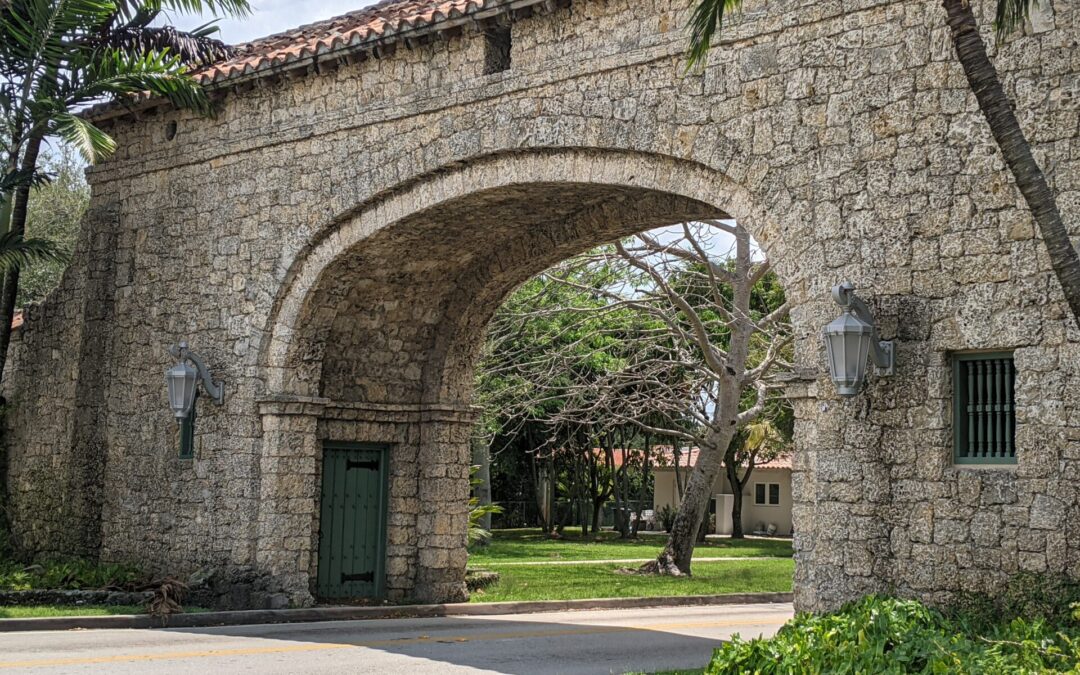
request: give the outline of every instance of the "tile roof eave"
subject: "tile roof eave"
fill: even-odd
[[[404,24],[397,29],[390,27],[386,30],[378,33],[371,32],[359,39],[355,36],[339,45],[323,49],[323,44],[313,50],[302,49],[299,56],[291,58],[268,58],[256,67],[246,64],[237,75],[229,73],[221,77],[204,78],[202,83],[208,92],[224,91],[232,87],[315,65],[323,61],[328,61],[398,43],[430,34],[436,34],[464,25],[468,25],[520,9],[537,5],[547,6],[555,4],[553,0],[512,0],[505,2],[481,0],[479,9],[462,13],[452,12],[449,16],[438,12],[435,20],[423,23]],[[124,103],[112,102],[93,106],[82,112],[82,116],[97,122],[167,105],[166,99],[146,97]]]

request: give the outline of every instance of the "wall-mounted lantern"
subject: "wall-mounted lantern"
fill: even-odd
[[[197,384],[197,378],[201,378],[206,393],[220,406],[224,402],[224,388],[222,382],[214,382],[202,359],[189,350],[187,341],[168,348],[169,353],[178,361],[176,365],[168,369],[165,374],[170,407],[179,422],[188,417],[194,403]],[[194,369],[188,362],[194,363]]]
[[[832,288],[832,298],[845,310],[840,316],[826,326],[823,332],[831,378],[837,387],[839,395],[848,397],[856,395],[866,375],[868,356],[874,362],[876,375],[885,376],[892,375],[894,370],[894,341],[881,341],[875,326],[873,317],[867,305],[855,294],[853,285],[847,281]]]

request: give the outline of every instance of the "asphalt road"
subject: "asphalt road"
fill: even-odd
[[[172,673],[205,675],[295,673],[412,673],[601,674],[704,666],[718,642],[738,632],[744,636],[774,633],[792,614],[791,604],[583,611],[499,616],[354,621],[189,629],[67,631],[0,634],[0,673]]]

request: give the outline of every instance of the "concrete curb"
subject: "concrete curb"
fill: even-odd
[[[94,629],[185,628],[262,624],[455,616],[474,616],[598,609],[622,609],[652,607],[782,603],[793,601],[793,593],[745,593],[701,596],[674,596],[544,601],[409,605],[369,607],[338,606],[292,609],[225,611],[173,615],[165,618],[142,615],[129,615],[0,619],[0,632]]]

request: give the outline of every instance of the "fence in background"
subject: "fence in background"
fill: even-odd
[[[539,527],[541,523],[538,507],[534,501],[501,501],[497,504],[502,507],[503,512],[492,517],[492,529],[502,529]],[[592,504],[568,500],[557,500],[555,506],[556,522],[561,522],[568,526],[579,526],[583,520],[582,513],[591,523],[592,513]],[[615,503],[611,501],[602,506],[601,527],[614,528],[615,520]],[[652,500],[637,502],[628,502],[627,511],[640,513],[653,508]]]

